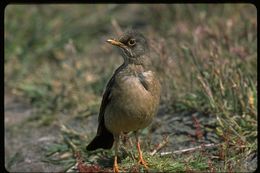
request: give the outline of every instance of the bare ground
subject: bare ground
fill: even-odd
[[[10,94],[5,94],[5,166],[8,171],[17,172],[64,172],[69,166],[50,163],[45,161],[46,151],[50,146],[63,142],[60,127],[56,121],[47,126],[39,126],[32,121],[31,122],[32,117],[42,116],[44,115],[37,115],[35,110],[24,100],[20,99]],[[158,152],[163,153],[199,146],[202,144],[217,143],[220,141],[214,131],[216,121],[213,116],[194,112],[169,113],[165,108],[161,107],[156,118],[151,126],[142,132],[142,140],[154,145],[148,145],[149,146],[155,146],[163,141],[166,136],[170,137],[168,143]],[[70,121],[68,124],[76,130],[81,130],[83,126],[86,131],[86,135],[91,139],[95,133],[97,122],[97,115],[87,117],[85,121]],[[254,158],[248,161],[256,162],[256,156],[251,156]],[[59,116],[60,120],[66,116]],[[247,161],[245,166],[249,165]]]

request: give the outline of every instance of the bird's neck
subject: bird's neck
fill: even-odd
[[[124,59],[124,63],[125,65],[136,66],[142,66],[142,67],[145,71],[151,68],[151,62],[150,58],[146,55],[142,55],[142,56],[134,58],[130,58]]]

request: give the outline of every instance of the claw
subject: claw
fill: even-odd
[[[119,173],[119,168],[117,162],[117,157],[115,156],[113,168],[114,173]]]
[[[144,158],[140,158],[138,162],[138,163],[143,165],[147,170],[148,168],[147,163],[142,159]]]
[[[148,168],[146,161],[145,162],[142,156],[142,152],[140,146],[139,140],[137,140],[137,147],[139,156],[139,160],[138,163],[143,165],[147,170]]]

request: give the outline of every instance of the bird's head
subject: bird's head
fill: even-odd
[[[140,57],[148,52],[148,44],[146,38],[140,33],[136,31],[132,30],[127,30],[118,40],[114,39],[108,39],[107,42],[113,45],[117,46],[122,49],[127,58],[132,59],[136,59]]]

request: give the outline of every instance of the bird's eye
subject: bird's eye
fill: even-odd
[[[135,45],[136,42],[135,39],[131,39],[128,41],[128,45],[132,46]]]

